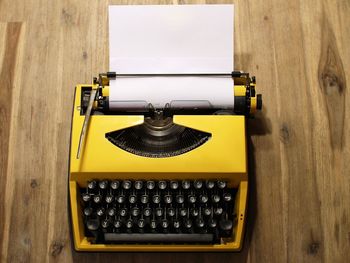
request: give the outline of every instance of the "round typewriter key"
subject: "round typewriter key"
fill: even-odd
[[[169,221],[167,219],[163,219],[161,223],[161,225],[163,229],[167,229],[169,226]]]
[[[192,229],[192,221],[190,219],[186,219],[184,222],[184,224],[185,228],[189,230],[191,227]]]
[[[110,220],[108,219],[104,219],[101,224],[102,228],[108,228],[110,225]]]
[[[116,219],[113,224],[115,228],[119,229],[120,228],[122,227],[122,221],[120,219]]]
[[[216,207],[214,210],[214,214],[217,215],[221,215],[223,212],[223,208],[221,207]]]
[[[98,208],[96,212],[97,215],[101,217],[102,216],[104,215],[105,211],[106,210],[102,207],[100,208]]]
[[[166,189],[167,185],[167,182],[165,181],[159,181],[158,183],[158,187],[161,191],[162,190]]]
[[[174,190],[178,189],[179,185],[178,181],[170,181],[170,187],[173,191]]]
[[[187,209],[185,208],[180,208],[180,215],[183,217],[187,216]]]
[[[194,204],[196,201],[196,196],[194,195],[189,195],[188,198],[188,202],[192,204]]]
[[[138,190],[142,189],[143,185],[143,182],[139,180],[137,182],[136,180],[134,186],[136,190]]]
[[[191,215],[194,217],[198,216],[199,212],[197,208],[192,208],[191,211]]]
[[[95,203],[100,203],[102,200],[102,196],[100,195],[94,195],[93,200]]]
[[[204,204],[208,202],[208,196],[206,195],[200,195],[200,202]]]
[[[211,214],[211,209],[207,207],[205,208],[204,208],[203,212],[205,216],[210,216]]]
[[[97,183],[94,179],[93,181],[88,182],[88,189],[92,190],[96,188]]]
[[[112,208],[108,209],[108,215],[110,216],[114,216],[116,213],[116,209],[115,208]]]
[[[106,189],[108,185],[108,181],[107,180],[103,180],[99,182],[99,188],[103,190]]]
[[[224,189],[227,185],[228,184],[224,181],[217,181],[217,185],[219,189]]]
[[[124,180],[122,183],[122,185],[123,189],[127,190],[131,188],[132,184],[131,181],[127,180]]]
[[[215,203],[219,203],[220,201],[220,196],[216,194],[212,195],[212,202]]]
[[[118,196],[117,197],[117,202],[120,204],[124,203],[126,198],[125,195],[120,195]]]
[[[150,227],[153,231],[154,230],[157,228],[157,221],[155,220],[151,220],[150,223]]]
[[[131,209],[131,214],[134,218],[135,217],[139,216],[140,212],[140,209],[137,207],[135,207]]]
[[[212,181],[206,181],[206,188],[209,189],[213,189],[215,187],[215,183]]]
[[[98,229],[100,225],[100,221],[97,219],[89,219],[91,220],[87,220],[86,224],[87,228],[91,231],[94,231]]]
[[[179,230],[181,226],[181,225],[180,221],[176,219],[176,220],[173,221],[173,225],[174,229]]]
[[[128,219],[126,222],[126,227],[127,229],[131,229],[133,226],[133,220],[132,219]]]
[[[83,201],[86,202],[90,201],[91,197],[90,194],[86,193],[83,193],[82,196]]]
[[[204,183],[200,180],[195,180],[193,184],[195,189],[197,189],[198,190],[202,188],[203,184]]]
[[[164,197],[164,201],[166,204],[170,204],[172,201],[172,195],[165,195]]]
[[[196,222],[196,226],[199,228],[203,228],[205,225],[205,220],[204,222],[203,218],[199,217],[200,218],[197,218]]]
[[[147,181],[146,186],[148,190],[153,190],[155,187],[155,182],[153,181]]]
[[[138,227],[142,229],[145,227],[145,220],[143,219],[139,219],[137,223]]]
[[[156,208],[156,212],[155,210],[156,214],[157,217],[162,217],[163,215],[163,209],[161,208]]]
[[[232,200],[232,196],[231,193],[224,193],[223,197],[224,201],[229,202]]]
[[[114,190],[118,189],[120,184],[119,181],[115,180],[113,180],[110,185],[110,187]]]
[[[179,205],[180,204],[184,203],[184,196],[182,195],[177,195],[176,197],[176,201]]]
[[[233,222],[231,220],[227,219],[223,219],[225,218],[221,219],[219,223],[220,229],[224,231],[228,231],[232,229],[233,225]]]
[[[137,199],[136,195],[130,195],[129,198],[129,203],[132,204],[136,203]]]
[[[105,200],[107,204],[109,204],[113,202],[114,198],[112,195],[106,195]]]
[[[152,200],[154,201],[152,202],[156,204],[160,203],[161,198],[160,195],[153,195]]]
[[[143,214],[145,217],[149,217],[152,213],[152,209],[150,208],[145,208],[143,212]]]
[[[183,181],[182,182],[182,188],[186,190],[190,188],[190,181],[185,180]]]
[[[141,198],[141,203],[143,204],[147,204],[149,201],[149,196],[147,195],[142,195]]]
[[[121,208],[119,212],[120,216],[124,217],[127,216],[127,209],[126,208],[122,208],[122,210]]]
[[[167,210],[167,214],[169,217],[173,217],[175,214],[175,209],[173,208],[168,208]]]
[[[89,216],[93,213],[93,209],[90,207],[88,207],[84,209],[84,214],[85,216]]]
[[[210,220],[209,218],[208,225],[210,228],[216,228],[217,224],[217,221],[213,218],[211,218]]]

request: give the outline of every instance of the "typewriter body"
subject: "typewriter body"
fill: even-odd
[[[109,89],[109,79],[120,77],[115,73],[100,74],[99,78],[95,78],[92,84],[77,85],[75,91],[71,137],[69,184],[69,195],[71,222],[75,249],[79,251],[240,251],[243,242],[248,190],[246,131],[246,118],[253,115],[256,110],[261,108],[261,95],[255,94],[255,78],[250,78],[247,73],[231,72],[231,76],[234,80],[235,107],[229,111],[218,109],[156,109],[150,105],[141,112],[127,109],[111,110],[108,105]]]

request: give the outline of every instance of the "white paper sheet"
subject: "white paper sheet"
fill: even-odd
[[[233,5],[156,5],[144,6],[109,6],[109,13],[110,70],[119,73],[228,73],[233,70]],[[178,101],[192,101],[185,106],[202,107],[204,104],[222,108],[233,108],[234,95],[233,90],[233,80],[229,77],[148,77],[144,78],[118,78],[110,83],[110,107],[124,107],[130,105],[141,105],[151,103],[156,107],[163,107],[167,103]]]

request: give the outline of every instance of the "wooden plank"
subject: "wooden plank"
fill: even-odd
[[[163,262],[345,262],[349,258],[350,232],[350,152],[347,137],[350,132],[348,106],[350,102],[348,89],[350,66],[350,34],[349,1],[269,1],[243,0],[231,1],[179,0],[67,1],[1,0],[0,5],[0,213],[0,253],[2,262],[103,262],[108,261]],[[258,90],[263,93],[264,105],[262,113],[254,120],[249,120],[251,161],[249,216],[244,250],[240,253],[124,253],[84,254],[72,252],[67,213],[67,181],[70,126],[74,84],[89,83],[94,75],[108,70],[107,4],[168,4],[227,3],[235,2],[235,67],[257,76]]]

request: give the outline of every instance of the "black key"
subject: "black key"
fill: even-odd
[[[151,220],[150,223],[150,227],[152,231],[155,231],[157,228],[158,224],[156,220]]]
[[[155,182],[153,181],[147,181],[146,186],[148,190],[153,190],[155,187]]]
[[[108,181],[107,180],[103,180],[99,182],[99,187],[100,189],[105,190],[108,186]]]
[[[204,183],[200,180],[195,180],[193,184],[194,188],[198,190],[202,188],[203,184]]]
[[[168,204],[172,203],[172,195],[165,195],[164,197],[164,201],[167,205]]]
[[[169,221],[167,219],[163,219],[161,222],[161,226],[163,230],[164,230],[168,229],[169,225]]]
[[[178,189],[179,185],[178,181],[170,181],[170,187],[173,191],[174,190]]]
[[[157,217],[162,217],[163,215],[163,209],[159,207],[160,208],[157,208],[155,209],[155,213]]]
[[[217,226],[217,221],[213,218],[212,218],[208,220],[208,226],[211,228],[216,228]]]
[[[152,200],[154,204],[159,204],[161,200],[161,199],[160,195],[156,195],[158,194],[154,195],[153,194]]]
[[[116,219],[113,224],[116,229],[120,229],[122,226],[122,221],[120,219]]]
[[[190,219],[186,219],[184,222],[184,226],[187,230],[191,230],[192,226],[192,221]]]
[[[224,193],[223,198],[225,202],[231,202],[232,201],[232,197],[231,193]]]
[[[207,207],[205,208],[204,208],[203,212],[205,216],[210,216],[211,214],[211,209]]]
[[[92,215],[93,211],[94,210],[90,207],[88,207],[84,209],[84,214],[85,216],[89,216]]]
[[[100,225],[100,220],[98,219],[89,219],[91,220],[87,220],[86,224],[87,228],[91,231],[94,231],[98,229]]]
[[[137,207],[135,207],[131,209],[131,215],[134,217],[138,217],[140,213],[140,209]]]
[[[206,181],[206,188],[209,189],[213,189],[215,187],[215,183],[212,181]]]
[[[165,181],[159,181],[158,183],[158,187],[161,191],[162,190],[166,189],[167,185],[167,182]]]
[[[233,223],[231,220],[227,219],[224,219],[224,218],[220,220],[219,225],[221,232],[222,236],[226,237],[230,237],[232,234]]]
[[[105,200],[107,204],[109,204],[113,202],[114,198],[113,196],[108,194],[107,196],[106,194]]]
[[[104,233],[104,240],[108,242],[123,243],[181,243],[179,244],[186,243],[209,243],[207,244],[213,243],[214,238],[214,234],[188,234],[180,233],[182,234],[177,233],[173,234],[169,233],[164,234],[162,233]]]
[[[135,182],[134,186],[136,190],[138,190],[142,189],[143,185],[143,182],[141,181],[135,181]]]
[[[179,212],[180,210],[180,215],[183,217],[187,216],[188,212],[187,214],[187,209],[185,208],[180,208]]]
[[[114,180],[110,183],[110,187],[114,190],[118,189],[120,185],[120,182],[116,180]]]
[[[123,189],[127,190],[131,188],[132,184],[130,180],[124,180],[122,183],[122,185]]]
[[[143,204],[147,204],[149,201],[149,196],[147,195],[142,195],[141,198],[141,203]]]
[[[132,229],[134,224],[132,219],[128,219],[126,222],[126,228],[130,230],[131,229]]]
[[[122,208],[121,210],[120,208],[119,215],[123,217],[127,216],[128,212],[127,208]]]
[[[216,207],[214,210],[214,214],[217,215],[222,215],[223,211],[223,208],[221,207]]]
[[[102,228],[108,228],[109,227],[111,222],[110,221],[109,219],[104,219],[101,224]]]
[[[151,216],[152,212],[152,209],[150,208],[145,208],[143,212],[143,214],[146,218],[147,217]]]
[[[143,219],[139,219],[137,223],[137,224],[140,229],[143,229],[145,226],[145,220]]]
[[[115,208],[112,208],[108,209],[108,210],[107,214],[112,217],[113,215],[114,217],[116,213],[116,209]]]
[[[221,180],[217,181],[217,187],[220,189],[224,189],[227,185],[228,184],[224,181],[219,181]]]
[[[190,188],[190,181],[185,180],[183,181],[182,182],[182,188],[186,190]]]
[[[215,203],[219,203],[220,201],[220,196],[216,194],[212,195],[212,202]]]
[[[181,225],[180,221],[176,219],[176,220],[173,221],[173,226],[176,231],[180,230]]]
[[[90,201],[91,197],[90,194],[87,193],[83,193],[82,195],[82,199],[85,203],[86,202]]]
[[[176,197],[176,201],[179,205],[180,204],[184,203],[184,196],[182,195],[177,195]]]
[[[129,203],[132,204],[136,203],[137,199],[137,196],[135,195],[130,195],[129,198]]]
[[[96,214],[101,217],[102,216],[104,215],[105,211],[106,210],[102,207],[101,207],[97,209]]]
[[[191,212],[191,214],[193,217],[197,217],[199,213],[198,209],[196,208],[192,208],[190,214]]]
[[[173,208],[168,208],[167,210],[167,214],[169,217],[173,217],[175,214],[175,209]]]
[[[100,195],[94,195],[93,200],[97,205],[99,203],[102,202],[102,196]]]
[[[200,195],[200,202],[204,204],[208,202],[208,198],[209,199],[207,195]]]
[[[194,195],[189,195],[188,198],[188,202],[192,204],[194,204],[196,201],[196,196]]]
[[[202,217],[200,217],[196,219],[196,227],[200,229],[204,228],[205,224],[205,222]]]
[[[97,184],[97,183],[94,179],[93,181],[89,181],[87,186],[88,188],[88,189],[92,190],[96,188]]]
[[[118,195],[117,198],[117,202],[120,204],[124,203],[126,199],[125,195]]]

